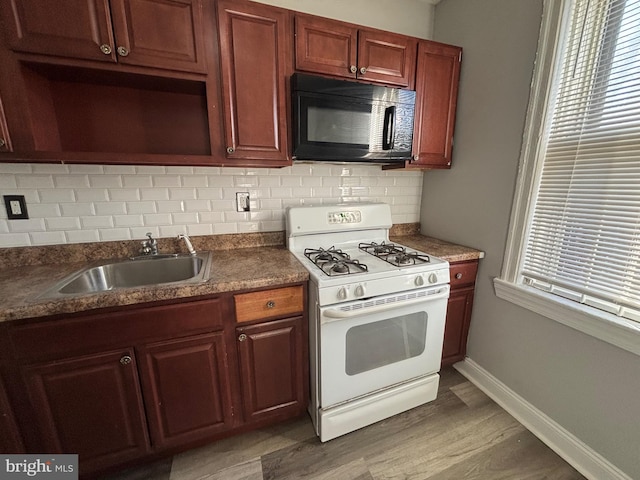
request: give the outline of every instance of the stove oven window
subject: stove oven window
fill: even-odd
[[[427,315],[423,311],[353,327],[346,332],[346,373],[351,376],[379,368],[411,358],[419,356],[424,352],[425,348],[427,328]]]

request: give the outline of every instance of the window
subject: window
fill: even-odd
[[[590,333],[595,329],[602,339],[603,325],[595,326],[593,320],[615,325],[614,341],[616,345],[629,331],[640,333],[640,0],[560,0],[549,2],[544,20],[522,158],[522,168],[515,200],[512,227],[502,277],[496,281],[496,293],[500,296],[524,304],[539,312]],[[625,348],[640,352],[640,345],[629,347],[627,338],[621,341]],[[569,313],[571,320],[562,320]]]

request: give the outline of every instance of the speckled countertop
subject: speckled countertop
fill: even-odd
[[[284,246],[284,233],[277,233],[216,236],[215,248],[211,237],[196,237],[191,240],[198,251],[212,251],[211,275],[206,282],[174,285],[168,284],[124,289],[86,295],[70,295],[63,298],[45,299],[37,297],[67,276],[102,259],[133,256],[136,252],[127,250],[133,242],[113,242],[81,246],[76,245],[43,247],[27,247],[12,249],[0,249],[0,322],[156,301],[191,297],[308,281],[308,272]],[[418,224],[408,224],[391,229],[391,240],[442,258],[451,262],[473,260],[485,256],[481,251],[420,235]],[[160,243],[161,251],[177,251],[173,240]]]

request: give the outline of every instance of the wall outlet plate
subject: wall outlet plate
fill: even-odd
[[[248,192],[236,192],[236,207],[238,212],[250,212],[250,197]]]
[[[7,213],[8,220],[17,219],[29,219],[24,195],[5,195],[3,196]]]

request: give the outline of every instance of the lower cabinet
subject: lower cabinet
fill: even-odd
[[[230,380],[227,365],[227,354],[223,332],[217,332],[182,339],[157,342],[139,348],[140,373],[152,442],[157,447],[171,447],[209,437],[217,433],[231,429],[233,420]]]
[[[295,414],[305,410],[307,405],[304,387],[304,368],[305,360],[303,344],[303,317],[296,317],[237,328],[238,350],[243,407],[245,421],[253,422],[269,417]]]
[[[470,324],[475,287],[475,283],[478,265],[478,260],[467,262],[450,263],[450,282],[451,289],[448,303],[442,357],[442,366],[446,366],[465,359],[467,339]]]
[[[149,450],[149,443],[133,348],[71,358],[59,361],[32,365],[22,369],[35,422],[40,438],[42,451],[49,453],[77,453],[82,460],[83,469],[92,470],[141,456]]]
[[[14,438],[2,438],[3,451],[34,453],[78,453],[81,476],[92,476],[135,461],[175,452],[242,431],[297,416],[305,411],[308,394],[308,348],[306,344],[306,312],[303,307],[306,296],[306,283],[286,287],[241,294],[265,302],[266,315],[256,310],[251,321],[241,325],[237,323],[233,294],[118,309],[106,312],[21,321],[0,330],[0,344],[11,352],[0,363],[0,371],[18,372],[4,388],[0,379],[0,433],[10,432]]]

